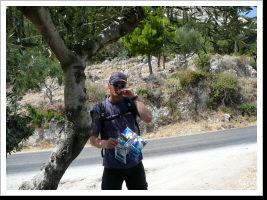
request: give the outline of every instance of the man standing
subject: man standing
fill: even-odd
[[[121,116],[111,120],[104,121],[104,122],[99,119],[95,121],[93,132],[90,138],[91,145],[105,150],[103,161],[104,170],[103,172],[101,188],[103,190],[121,190],[122,188],[123,181],[125,181],[126,185],[129,190],[147,190],[147,186],[146,177],[142,161],[143,157],[141,152],[137,161],[133,161],[127,155],[126,164],[121,162],[115,158],[115,148],[119,142],[116,140],[119,136],[127,127],[136,132],[134,115],[129,113],[129,109],[125,102],[125,97],[127,99],[135,111],[136,115],[143,121],[146,123],[150,123],[152,119],[151,111],[139,100],[137,95],[135,95],[131,89],[127,87],[127,76],[121,72],[115,72],[110,75],[108,86],[110,93],[105,102],[105,116],[114,116],[119,115]],[[95,104],[92,109],[96,111],[100,116],[101,110],[100,104]],[[101,133],[101,139],[99,136]]]

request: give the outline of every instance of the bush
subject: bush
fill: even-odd
[[[148,98],[152,96],[152,93],[147,89],[138,89],[136,92],[137,95],[140,95],[145,98]]]
[[[167,82],[164,92],[169,94],[175,96],[178,94],[181,89],[181,85],[179,79],[180,78],[170,77],[172,78],[168,78],[167,81]]]
[[[155,97],[155,93],[156,91],[155,89],[152,93],[152,91],[148,89],[137,89],[135,93],[138,95],[139,95],[140,99],[147,105],[152,105],[150,104],[156,105],[159,101],[158,96],[157,98],[157,94]]]
[[[65,120],[65,114],[63,113],[59,113],[54,110],[51,110],[51,109],[43,111],[36,108],[29,104],[26,104],[29,115],[32,119],[33,126],[34,125],[41,127],[43,123],[44,125],[46,121],[49,122],[53,119],[58,121],[60,122],[64,122]]]
[[[181,115],[179,107],[176,100],[170,100],[168,103],[168,109],[173,120],[174,121],[178,120],[179,119]]]
[[[238,105],[237,108],[238,109],[241,111],[243,116],[245,115],[252,116],[250,115],[256,116],[257,114],[257,108],[256,104],[248,103],[243,103],[245,104]]]
[[[219,73],[213,82],[210,87],[211,91],[210,96],[210,107],[214,108],[215,107],[219,105],[220,103],[224,106],[230,106],[238,102],[239,98],[238,91],[238,78],[234,74],[228,73]]]
[[[34,107],[30,104],[26,104],[28,112],[29,112],[29,115],[32,119],[33,124],[38,125],[40,125],[42,122],[44,118],[44,116],[42,112]]]
[[[85,87],[86,87],[86,98],[87,98],[89,102],[94,104],[102,101],[105,99],[105,91],[103,86],[97,83],[87,83]]]
[[[205,73],[204,72],[200,72],[192,71],[188,70],[190,71],[184,71],[179,74],[178,75],[180,82],[181,86],[185,89],[186,89],[191,85],[193,87],[197,87],[199,82],[205,78],[207,77]]]
[[[209,54],[207,54],[203,52],[199,53],[201,54],[198,54],[198,58],[197,56],[194,61],[197,66],[202,70],[206,72],[208,72],[210,67],[210,63],[211,55]]]

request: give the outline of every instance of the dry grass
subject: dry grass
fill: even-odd
[[[208,132],[213,132],[227,129],[238,128],[255,125],[257,124],[257,121],[251,122],[244,122],[240,123],[239,121],[233,122],[209,122],[204,120],[202,121],[196,122],[192,120],[188,120],[181,123],[182,122],[177,122],[173,124],[160,127],[156,132],[152,133],[142,136],[144,139],[150,139],[166,137],[178,136],[191,135],[203,133]]]

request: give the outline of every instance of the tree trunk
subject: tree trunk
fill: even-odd
[[[234,55],[237,56],[238,49],[237,45],[237,41],[235,37],[234,40]]]
[[[159,53],[158,56],[158,60],[157,65],[158,63],[158,68],[160,68],[160,59],[161,57]]]
[[[152,70],[151,59],[151,55],[148,55],[148,63],[150,75],[152,75],[153,74]]]
[[[86,77],[84,71],[86,66],[85,63],[88,58],[90,58],[107,45],[118,40],[119,38],[132,31],[138,26],[140,22],[145,16],[142,7],[133,7],[128,13],[127,18],[122,18],[119,22],[118,20],[108,28],[103,30],[99,35],[102,39],[92,42],[87,42],[85,39],[83,44],[75,44],[70,51],[64,43],[51,19],[48,8],[44,7],[25,7],[17,7],[36,27],[40,32],[47,43],[60,62],[64,75],[65,84],[64,91],[64,98],[66,117],[65,128],[58,137],[57,143],[48,160],[34,178],[29,181],[23,182],[19,188],[21,190],[56,190],[61,179],[67,169],[73,160],[79,155],[90,136],[93,126],[92,119],[85,104],[86,98],[85,81]]]
[[[165,69],[165,65],[166,59],[164,52],[164,50],[162,54],[163,60],[163,69]]]
[[[72,162],[80,153],[84,147],[90,136],[92,128],[92,121],[88,113],[85,101],[86,100],[84,87],[85,81],[85,76],[84,71],[85,65],[82,59],[75,61],[69,68],[68,66],[64,74],[66,82],[65,83],[64,100],[65,98],[65,110],[67,117],[65,124],[65,130],[61,132],[59,136],[57,141],[56,146],[53,150],[47,163],[42,166],[41,170],[31,181],[23,182],[19,189],[22,190],[56,190],[58,186],[59,182],[67,169]]]

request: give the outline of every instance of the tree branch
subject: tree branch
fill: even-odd
[[[121,37],[133,31],[140,23],[145,17],[145,14],[143,9],[140,5],[129,10],[125,17],[118,19],[118,21],[102,31],[99,35],[99,39],[94,41],[90,40],[85,40],[81,43],[74,43],[73,45],[73,49],[76,53],[80,55],[85,56],[89,59],[92,57],[105,46],[116,41]]]
[[[53,52],[61,63],[61,66],[65,66],[65,62],[66,63],[73,59],[74,55],[67,47],[58,32],[56,27],[55,27],[50,15],[48,8],[44,7],[26,6],[18,6],[17,9],[21,11],[23,15],[27,17],[36,27],[40,32],[44,39],[50,47]],[[65,59],[68,58],[67,60]]]

